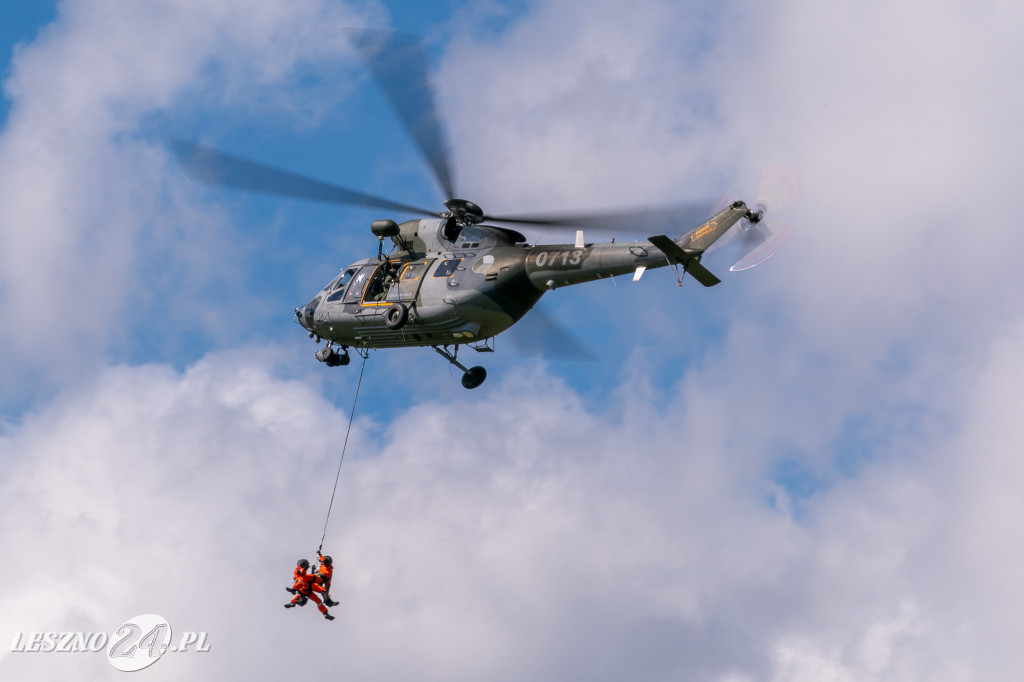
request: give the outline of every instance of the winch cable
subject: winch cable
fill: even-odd
[[[322,550],[333,505],[340,477],[341,468],[343,463],[351,430],[366,363],[368,358],[368,353],[362,356],[363,360],[358,382],[349,419],[348,427],[344,441],[330,502],[325,521],[323,533],[318,551],[319,554]]]

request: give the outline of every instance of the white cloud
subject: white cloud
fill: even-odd
[[[565,2],[546,3],[498,41],[471,43],[465,38],[454,43],[444,81],[461,83],[450,113],[466,153],[460,157],[467,180],[491,209],[668,202],[691,196],[715,196],[731,183],[748,198],[754,193],[752,171],[762,164],[786,163],[803,176],[806,196],[783,217],[797,225],[797,235],[779,257],[786,263],[779,276],[759,280],[757,306],[778,302],[798,314],[801,332],[827,344],[888,342],[893,333],[912,334],[915,326],[943,327],[950,311],[979,325],[992,307],[975,305],[977,298],[1020,287],[1014,255],[1024,246],[1020,232],[990,212],[1003,198],[1013,196],[1023,144],[1011,121],[1024,110],[1024,97],[1006,86],[1005,65],[1019,60],[1019,47],[1003,36],[1020,11],[1006,3],[990,3],[977,11],[913,2],[867,9],[855,3],[790,3],[765,7],[737,3],[712,11],[655,2],[636,4],[609,0],[578,9]]]
[[[25,590],[23,561],[4,566],[0,630],[112,629],[136,612],[159,612],[180,629],[209,630],[216,654],[161,660],[152,674],[179,677],[183,671],[264,679],[322,671],[321,647],[332,651],[331,669],[342,675],[425,679],[616,678],[631,672],[650,678],[722,679],[731,674],[757,679],[1014,679],[1021,672],[1010,645],[1024,626],[1004,604],[1015,602],[1021,559],[1013,482],[1022,475],[1018,445],[987,436],[1006,429],[1006,416],[992,405],[1010,405],[1024,376],[1011,346],[995,349],[967,407],[962,436],[947,443],[919,440],[885,462],[870,462],[859,476],[814,496],[797,519],[771,503],[756,447],[735,440],[736,425],[703,391],[689,390],[656,404],[640,397],[623,414],[616,399],[599,411],[584,409],[555,378],[542,374],[502,379],[487,392],[416,406],[387,424],[357,422],[325,547],[338,561],[339,620],[327,625],[311,612],[284,612],[284,586],[294,557],[309,553],[319,537],[347,415],[300,381],[278,379],[258,367],[276,361],[272,353],[253,361],[215,356],[180,374],[159,366],[117,367],[9,430],[0,445],[7,463],[1,536],[12,557],[46,559],[44,590]],[[66,665],[80,666],[86,679],[106,674],[106,660],[7,653],[0,666],[41,680],[68,674]],[[287,654],[302,642],[312,647],[305,658]]]
[[[169,317],[202,332],[219,331],[218,322],[197,313],[204,288],[224,284],[238,291],[240,259],[246,255],[220,216],[198,209],[181,195],[182,177],[168,160],[163,139],[148,139],[144,131],[154,117],[203,105],[238,106],[260,97],[263,110],[296,109],[295,94],[286,84],[300,65],[334,63],[347,50],[338,27],[362,21],[359,14],[335,3],[269,1],[264,2],[182,3],[64,2],[56,22],[16,54],[5,91],[13,103],[0,142],[0,314],[13,322],[0,332],[0,347],[9,389],[49,379],[48,386],[85,371],[112,346],[124,348],[126,331],[135,336],[140,319],[157,336]],[[304,97],[303,114],[308,118],[323,104]]]

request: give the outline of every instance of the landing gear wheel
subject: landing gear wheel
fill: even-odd
[[[486,378],[486,369],[481,366],[474,366],[465,372],[462,378],[462,385],[467,389],[472,389],[481,385]]]
[[[388,327],[392,329],[396,329],[400,328],[406,324],[408,320],[409,312],[408,308],[402,303],[394,303],[385,313],[385,322]]]
[[[346,346],[343,353],[339,353],[331,346],[329,345],[316,352],[316,358],[329,367],[334,367],[348,365],[351,360]]]
[[[447,346],[442,347],[436,346],[432,346],[433,350],[443,357],[448,360],[450,364],[456,367],[463,372],[462,380],[462,385],[469,390],[477,387],[482,384],[486,377],[486,371],[484,367],[478,366],[467,368],[457,360],[457,354],[459,346],[456,344],[454,352],[449,351]]]

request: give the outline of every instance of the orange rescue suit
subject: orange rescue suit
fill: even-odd
[[[318,580],[324,588],[324,590],[329,592],[333,573],[333,567],[321,563],[318,569]]]
[[[322,602],[315,592],[324,593],[324,589],[317,583],[318,576],[314,574],[308,574],[303,570],[297,568],[295,572],[296,580],[293,586],[296,592],[296,596],[292,601],[293,604],[301,601],[303,597],[312,599],[317,606],[318,610],[323,614],[328,614],[328,609]]]

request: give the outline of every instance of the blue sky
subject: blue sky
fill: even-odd
[[[3,113],[0,143],[0,545],[20,561],[0,566],[0,632],[113,630],[135,613],[161,613],[179,630],[208,630],[212,653],[163,659],[145,674],[166,679],[323,674],[322,654],[295,659],[295,650],[331,651],[331,670],[341,677],[387,679],[1014,680],[1024,671],[1016,651],[1024,619],[1004,605],[1021,599],[1022,435],[1016,414],[1024,379],[1019,230],[1002,213],[1020,175],[1022,95],[1005,87],[1022,55],[1013,34],[1022,10],[1006,2],[970,7],[908,1],[874,9],[855,2],[685,5],[657,0],[341,4],[322,0],[124,1],[66,0],[61,3],[8,3],[2,10]],[[677,286],[668,270],[553,292],[540,305],[595,352],[593,364],[511,353],[500,336],[483,387],[470,392],[431,350],[373,353],[326,544],[338,561],[335,623],[280,608],[292,564],[318,542],[359,367],[326,369],[291,314],[342,267],[376,252],[369,222],[387,215],[213,190],[187,182],[166,144],[177,136],[411,204],[441,205],[425,165],[337,29],[350,25],[389,26],[427,36],[461,192],[493,213],[670,203],[732,191],[753,195],[758,167],[777,163],[800,174],[805,195],[778,216],[795,228],[787,247],[758,269],[723,275],[720,287]],[[0,653],[0,677],[104,680],[110,668],[102,657]],[[41,593],[24,590],[24,562],[57,554],[64,567]],[[201,579],[212,571],[230,571],[232,585]]]
[[[0,24],[0,41],[5,47],[3,58],[3,74],[5,78],[9,75],[10,64],[15,45],[27,43],[33,39],[40,30],[55,18],[57,2],[41,2],[22,2],[6,3],[1,11],[3,20]],[[0,104],[2,114],[5,119],[10,102],[5,97]]]

